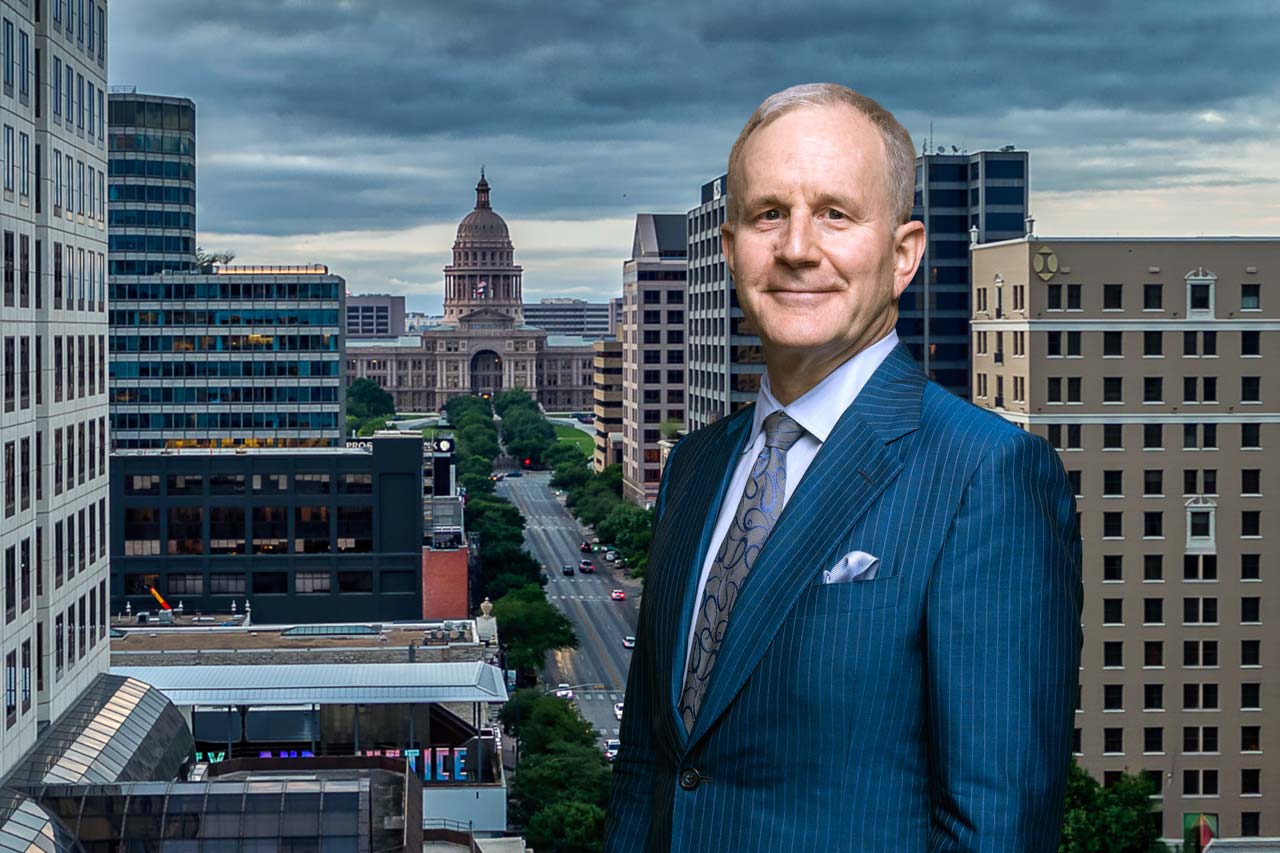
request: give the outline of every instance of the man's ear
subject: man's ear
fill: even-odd
[[[921,261],[926,244],[926,235],[924,223],[913,220],[896,227],[894,238],[893,256],[894,272],[894,300],[900,297],[912,280]]]
[[[735,234],[733,225],[728,222],[721,224],[721,233],[722,249],[730,275],[737,279],[734,275],[734,256],[733,251]]]

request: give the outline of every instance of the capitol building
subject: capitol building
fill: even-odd
[[[476,188],[475,208],[462,219],[457,230],[451,263],[444,268],[445,286],[443,320],[422,327],[417,334],[392,338],[349,338],[346,342],[346,383],[359,378],[370,378],[393,395],[397,412],[442,411],[448,400],[457,395],[494,394],[513,388],[523,388],[548,411],[591,411],[593,342],[578,336],[552,334],[524,322],[522,302],[522,268],[514,263],[514,248],[506,222],[490,205],[490,186],[482,173]]]

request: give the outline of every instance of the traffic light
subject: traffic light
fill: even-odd
[[[525,457],[523,461],[523,466],[527,468],[531,466],[532,462],[531,457]]]

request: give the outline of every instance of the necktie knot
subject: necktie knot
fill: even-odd
[[[782,410],[777,410],[764,419],[765,441],[766,447],[777,448],[785,452],[807,431]]]

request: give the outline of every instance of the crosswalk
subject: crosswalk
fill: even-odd
[[[614,703],[623,701],[625,695],[621,692],[601,691],[585,691],[574,694],[579,701],[598,701],[607,700]]]
[[[550,601],[565,601],[569,600],[588,601],[613,601],[609,595],[601,594],[594,595],[556,594],[548,594],[546,598]]]

